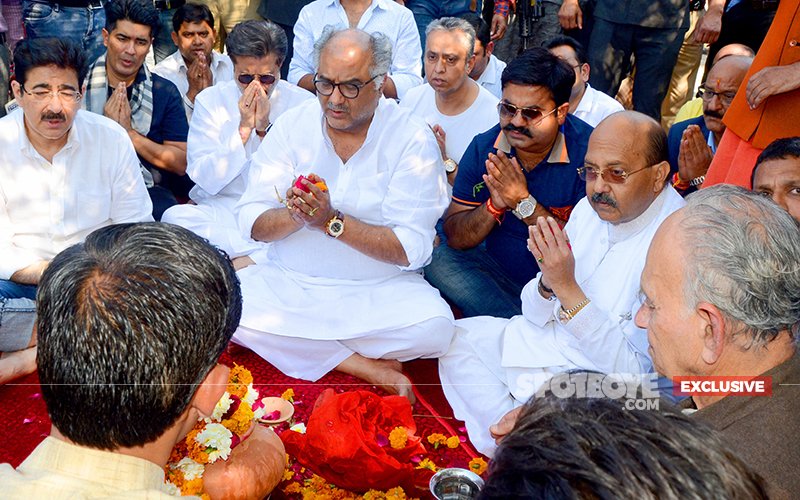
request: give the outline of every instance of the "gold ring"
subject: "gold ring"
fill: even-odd
[[[308,215],[313,217],[316,212],[317,211],[319,207],[314,207],[308,214]]]

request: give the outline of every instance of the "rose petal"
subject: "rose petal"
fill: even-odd
[[[38,399],[42,397],[42,394],[40,393],[34,393],[29,396],[29,399]]]
[[[410,461],[413,463],[420,463],[422,460],[422,456],[420,455],[415,455],[411,457]]]
[[[466,428],[463,426],[458,428],[458,431],[464,433],[466,432]]]
[[[267,414],[265,414],[263,418],[266,420],[276,420],[280,418],[281,414],[280,410],[275,410]]]
[[[385,447],[389,444],[389,440],[388,439],[385,435],[381,434],[377,434],[376,437],[377,444],[381,447]]]
[[[34,418],[26,418],[23,420],[23,424],[28,424],[36,422]]]
[[[467,442],[467,438],[464,436],[459,436],[459,440],[462,444],[463,443]]]

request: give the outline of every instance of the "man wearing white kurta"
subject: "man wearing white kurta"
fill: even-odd
[[[307,102],[282,115],[254,155],[245,192],[238,207],[240,228],[255,239],[271,242],[267,262],[240,270],[244,301],[242,322],[234,337],[288,375],[314,381],[336,368],[389,390],[413,398],[408,379],[401,373],[399,361],[442,355],[449,345],[453,331],[451,309],[417,271],[431,259],[434,225],[447,206],[446,182],[435,137],[424,124],[381,95],[391,45],[387,37],[358,30],[327,31],[319,39],[316,87],[320,103]],[[309,178],[301,184],[308,192],[294,186],[299,175]]]
[[[669,170],[664,132],[658,123],[646,116],[635,112],[622,112],[607,118],[592,132],[582,175],[587,181],[587,197],[580,200],[563,232],[552,218],[540,218],[530,229],[529,249],[540,263],[541,273],[525,286],[521,295],[523,314],[508,320],[483,316],[457,321],[457,332],[448,353],[440,359],[440,374],[445,394],[457,418],[465,420],[470,439],[483,454],[492,455],[495,445],[489,428],[529,398],[553,374],[577,368],[612,373],[645,373],[651,370],[646,332],[634,324],[633,317],[640,304],[639,285],[649,243],[661,222],[685,203],[666,181]],[[503,433],[493,428],[494,435]]]
[[[227,252],[231,258],[249,256],[250,260],[234,261],[237,267],[263,259],[266,244],[241,235],[234,213],[234,208],[244,192],[251,155],[258,149],[269,125],[285,112],[308,100],[313,100],[313,94],[279,79],[280,67],[285,56],[286,42],[285,33],[275,24],[263,21],[247,21],[236,26],[227,39],[237,79],[218,84],[205,90],[198,95],[187,141],[187,173],[196,184],[189,193],[194,204],[176,205],[167,210],[162,217],[162,221],[176,224],[191,230]],[[274,78],[273,83],[264,84],[255,78],[246,84],[238,78],[248,81],[254,73],[268,75]],[[259,115],[260,123],[252,123],[254,113]],[[259,105],[265,108],[259,113]]]
[[[330,25],[340,29],[351,27],[371,33],[381,33],[388,37],[392,45],[391,62],[387,80],[384,86],[384,93],[387,97],[403,99],[408,90],[422,83],[422,52],[419,35],[412,12],[407,8],[393,0],[372,0],[365,11],[361,11],[363,2],[352,0],[317,0],[302,8],[294,28],[293,54],[287,77],[288,81],[313,92],[314,62],[312,57],[314,46],[326,26]]]

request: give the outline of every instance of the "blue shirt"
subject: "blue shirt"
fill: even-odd
[[[566,220],[577,202],[585,196],[585,182],[578,177],[577,169],[583,165],[589,137],[593,128],[581,120],[568,114],[566,120],[559,130],[559,135],[549,155],[527,173],[523,171],[527,179],[529,193],[543,206],[560,218]],[[522,286],[533,278],[540,269],[527,247],[528,225],[508,212],[501,223],[495,226],[485,240],[487,252],[498,262],[505,272]],[[465,151],[459,167],[453,190],[453,202],[470,207],[478,207],[487,201],[490,194],[481,177],[486,173],[485,162],[489,153],[496,153],[501,131],[499,124],[488,131],[476,136]],[[509,156],[516,155],[512,147]]]

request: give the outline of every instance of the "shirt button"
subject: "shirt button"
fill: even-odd
[[[798,45],[798,41],[794,39],[789,42],[789,46],[794,47]]]

